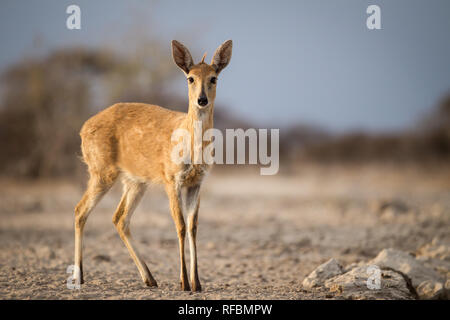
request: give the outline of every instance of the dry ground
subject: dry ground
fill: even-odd
[[[68,181],[34,182],[0,181],[0,299],[284,299],[337,298],[328,294],[307,292],[302,289],[301,282],[316,266],[333,257],[345,264],[373,258],[381,249],[391,247],[407,251],[414,251],[437,236],[448,239],[450,222],[450,170],[435,168],[362,166],[349,168],[335,167],[306,166],[273,176],[261,176],[254,169],[214,170],[203,185],[198,236],[199,272],[204,291],[200,293],[180,292],[178,283],[179,265],[176,232],[168,210],[167,198],[159,187],[150,187],[132,219],[132,231],[138,248],[159,284],[159,288],[146,288],[142,284],[136,268],[114,228],[111,218],[120,196],[120,187],[116,186],[101,202],[91,215],[86,226],[84,254],[85,283],[80,291],[66,288],[66,269],[73,261],[73,209],[83,192],[79,184]],[[400,202],[407,210],[381,213],[379,208],[386,201]]]

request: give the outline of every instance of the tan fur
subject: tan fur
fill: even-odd
[[[85,122],[81,130],[83,160],[87,164],[90,177],[87,189],[81,200],[75,208],[75,265],[79,267],[80,273],[73,276],[83,282],[82,261],[82,237],[84,226],[89,214],[101,198],[120,176],[124,187],[123,196],[113,218],[113,222],[136,265],[145,284],[149,286],[158,286],[145,263],[137,252],[132,241],[129,226],[132,213],[145,192],[147,183],[163,184],[168,195],[172,217],[175,223],[179,241],[180,259],[180,280],[182,290],[190,290],[185,263],[184,247],[186,230],[183,214],[182,190],[186,189],[187,196],[184,202],[187,209],[189,242],[191,254],[191,284],[193,292],[201,290],[197,269],[196,236],[199,202],[199,189],[203,178],[210,166],[204,164],[174,164],[171,159],[171,150],[177,142],[170,142],[173,131],[179,128],[188,130],[191,134],[193,147],[195,121],[202,121],[203,132],[213,126],[213,116],[216,87],[211,81],[228,63],[231,57],[231,40],[227,41],[217,49],[211,65],[202,62],[194,66],[190,53],[185,46],[174,40],[172,44],[173,57],[176,64],[181,68],[188,78],[192,77],[194,81],[189,84],[189,107],[187,113],[176,112],[154,105],[139,103],[118,103],[102,111]],[[198,105],[197,101],[203,91],[210,103],[203,108]],[[191,150],[192,161],[194,152]]]

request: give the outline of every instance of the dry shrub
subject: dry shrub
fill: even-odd
[[[450,96],[446,96],[432,112],[419,122],[412,130],[396,133],[372,135],[361,132],[336,136],[328,135],[314,136],[318,139],[306,139],[301,152],[297,159],[317,161],[326,163],[331,162],[357,163],[378,162],[403,163],[407,162],[419,164],[440,163],[448,163],[450,159]]]
[[[149,96],[156,92],[160,95],[161,89],[153,87],[145,97],[141,93],[146,85],[136,86],[145,80],[144,73],[155,82],[157,77],[170,78],[171,74],[167,74],[158,69],[164,64],[155,62],[151,65],[144,65],[141,60],[131,62],[125,57],[120,58],[107,51],[95,49],[78,49],[58,50],[43,58],[22,61],[11,67],[2,75],[2,99],[0,103],[0,141],[2,148],[0,155],[0,174],[18,177],[39,178],[72,175],[80,170],[79,152],[80,140],[78,132],[86,119],[100,109],[108,105],[115,98],[125,96],[116,89],[133,87],[135,91],[128,98],[137,97],[136,102]],[[155,57],[148,59],[153,61]]]
[[[80,142],[79,131],[82,125],[89,117],[107,106],[117,102],[142,102],[162,105],[172,109],[186,111],[188,104],[187,96],[182,98],[170,92],[170,84],[179,71],[173,64],[168,47],[153,39],[141,40],[138,46],[127,54],[114,54],[107,50],[77,48],[54,51],[45,57],[21,61],[7,69],[1,78],[3,95],[0,104],[0,143],[2,147],[0,155],[0,175],[16,177],[35,178],[68,176],[83,177],[85,169],[79,160],[80,150]],[[228,128],[239,127],[242,123],[227,114],[224,107],[218,106],[215,121],[218,128]]]

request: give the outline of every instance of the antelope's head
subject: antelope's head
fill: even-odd
[[[216,93],[216,88],[219,74],[228,64],[231,58],[232,52],[232,41],[230,40],[226,41],[216,49],[210,65],[204,62],[206,54],[203,57],[200,63],[194,64],[192,57],[189,51],[184,45],[174,39],[172,42],[172,50],[173,58],[178,67],[182,69],[187,78],[189,93],[189,102],[191,106],[194,106],[200,110],[205,110],[214,104]]]

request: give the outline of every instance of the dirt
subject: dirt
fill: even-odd
[[[131,228],[138,249],[158,283],[159,288],[147,288],[141,282],[138,272],[112,223],[112,215],[120,197],[120,186],[115,186],[90,215],[85,231],[84,252],[85,283],[80,290],[67,289],[67,267],[73,263],[73,208],[81,197],[83,190],[78,183],[71,181],[0,181],[0,299],[340,299],[338,295],[323,291],[319,292],[308,291],[301,287],[303,279],[320,264],[334,257],[344,264],[370,260],[385,248],[394,248],[408,252],[414,252],[437,236],[448,240],[450,221],[450,170],[439,168],[372,166],[347,167],[307,165],[283,171],[275,176],[261,176],[256,168],[222,170],[215,168],[203,185],[198,234],[198,250],[199,274],[203,289],[201,293],[182,292],[179,288],[179,266],[178,247],[175,229],[169,213],[167,197],[159,186],[151,186],[133,216]]]

